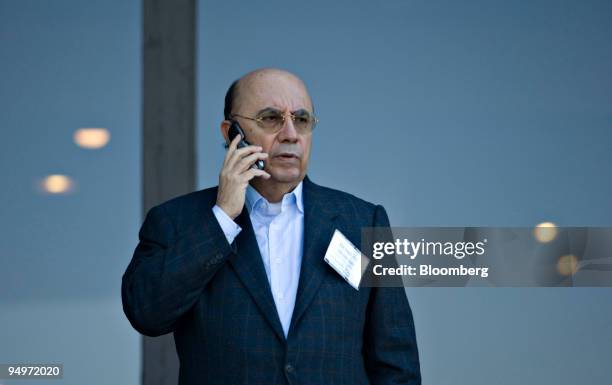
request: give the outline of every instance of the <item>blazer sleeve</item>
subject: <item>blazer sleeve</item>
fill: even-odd
[[[132,258],[122,278],[122,296],[123,310],[133,327],[142,334],[153,337],[173,332],[183,316],[194,306],[205,286],[231,254],[231,249],[218,223],[211,214],[202,228],[188,230],[185,234],[178,234],[172,221],[163,206],[155,206],[148,212],[139,232],[139,241]]]
[[[364,342],[363,351],[366,370],[372,385],[420,385],[421,381],[419,357],[412,313],[403,287],[371,287],[364,333]],[[373,227],[389,227],[389,221],[385,209],[378,204],[375,211]]]

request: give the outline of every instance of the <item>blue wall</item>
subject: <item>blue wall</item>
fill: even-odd
[[[123,315],[120,296],[121,277],[136,244],[141,212],[140,187],[140,118],[141,82],[140,55],[141,7],[138,1],[16,1],[0,0],[0,176],[0,363],[64,363],[64,381],[35,381],[41,384],[138,384],[140,373],[140,339]],[[92,151],[76,147],[71,136],[79,127],[107,127],[111,134],[110,143],[103,149]],[[77,183],[76,191],[70,195],[54,196],[41,194],[36,186],[39,178],[56,173],[69,175]]]

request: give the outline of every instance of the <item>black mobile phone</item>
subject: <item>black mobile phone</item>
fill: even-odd
[[[244,132],[237,121],[233,120],[231,123],[228,134],[230,143],[237,135],[241,135],[241,139],[239,142],[237,147],[240,148],[250,145],[250,143],[246,141]],[[264,160],[257,160],[253,166],[261,170],[265,169],[264,168]]]

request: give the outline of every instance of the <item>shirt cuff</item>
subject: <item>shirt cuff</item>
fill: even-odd
[[[229,244],[231,245],[235,238],[241,231],[241,227],[234,222],[218,205],[215,205],[212,210]]]

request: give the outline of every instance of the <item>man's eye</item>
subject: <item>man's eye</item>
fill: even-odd
[[[295,119],[296,123],[307,123],[309,122],[309,118],[306,116],[296,116]]]
[[[276,123],[282,121],[282,117],[279,115],[265,115],[261,117],[261,119],[263,122],[272,123]]]

